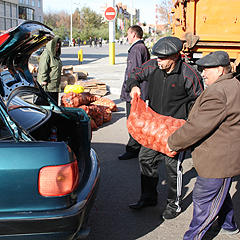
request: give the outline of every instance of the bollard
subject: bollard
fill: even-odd
[[[82,50],[81,48],[78,52],[78,56],[79,64],[81,63],[82,65],[83,59],[83,55]]]

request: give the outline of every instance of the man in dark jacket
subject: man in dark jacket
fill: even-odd
[[[130,111],[131,103],[130,105],[131,98],[129,94],[130,93],[126,91],[126,84],[129,73],[136,67],[141,67],[143,63],[149,60],[150,56],[149,52],[142,39],[143,33],[143,31],[141,27],[137,25],[132,25],[128,30],[128,40],[130,44],[132,44],[128,51],[127,66],[125,73],[125,77],[124,80],[122,87],[121,96],[120,95],[121,100],[126,101],[126,108],[127,118],[129,117]],[[118,156],[119,160],[125,160],[137,157],[140,150],[141,145],[129,134],[129,140],[126,146],[126,151],[123,155]],[[148,85],[147,82],[143,82],[140,86],[142,91],[141,97],[143,100],[147,100]]]
[[[149,106],[156,112],[163,115],[181,119],[187,119],[188,113],[191,106],[203,90],[203,85],[201,77],[195,69],[181,60],[180,52],[183,45],[181,40],[175,37],[163,37],[152,47],[152,53],[159,57],[156,59],[152,59],[143,64],[141,68],[136,68],[131,72],[127,82],[127,89],[132,97],[136,92],[139,96],[141,94],[140,83],[144,81],[148,81],[148,88]],[[167,200],[167,206],[161,217],[165,219],[171,219],[176,217],[181,211],[182,169],[181,165],[184,157],[183,153],[177,155],[173,158],[151,149],[142,146],[139,155],[141,174],[141,196],[139,201],[128,206],[133,209],[140,209],[149,206],[155,206],[157,203],[157,186],[159,177],[158,174],[158,167],[161,162],[165,160],[165,164],[169,188]]]

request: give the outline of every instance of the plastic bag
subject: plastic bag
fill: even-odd
[[[77,94],[84,92],[84,87],[80,85],[67,85],[64,89],[64,93],[71,93],[69,92],[79,93]]]
[[[146,104],[140,97],[136,94],[132,100],[130,114],[127,121],[127,126],[128,130],[132,137],[142,145],[148,148],[150,148],[156,151],[164,153],[170,157],[174,157],[176,154],[176,152],[172,153],[166,149],[168,137],[186,122],[182,119],[176,119],[172,117],[162,115],[155,112],[149,107]]]

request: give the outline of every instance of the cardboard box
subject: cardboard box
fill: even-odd
[[[63,75],[61,75],[61,82],[63,82],[68,81],[68,77]]]
[[[70,66],[63,66],[62,71],[63,75],[61,78],[61,85],[62,89],[64,89],[66,85],[67,82],[69,86],[70,85],[74,85],[75,84],[83,86],[85,92],[90,92],[90,93],[95,95],[102,96],[106,95],[108,93],[106,84],[100,80],[96,79],[87,79],[88,74],[89,73],[85,71],[75,70],[73,65],[68,65]],[[67,76],[67,80],[66,78]]]
[[[68,81],[62,81],[60,85],[61,85],[61,90],[65,90],[63,89],[68,85]]]
[[[91,89],[90,92],[92,94],[100,96],[105,96],[106,95],[108,91],[107,90],[95,89]]]
[[[63,75],[69,75],[73,74],[73,65],[68,65],[70,66],[63,66],[62,69]]]
[[[61,79],[60,84],[61,86],[61,90],[65,90],[64,89],[68,84],[68,77],[66,76],[61,75]]]
[[[73,85],[77,83],[77,78],[76,80],[77,75],[75,74],[76,75],[72,74],[71,75],[67,75],[68,79],[68,81],[69,85]]]
[[[78,79],[87,79],[88,73],[89,72],[83,71],[75,71],[73,72],[78,74]]]
[[[92,87],[96,87],[96,85],[95,80],[81,80],[77,82],[79,83],[78,84],[83,86],[87,88],[87,87],[91,88]]]

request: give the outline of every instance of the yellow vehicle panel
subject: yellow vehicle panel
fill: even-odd
[[[238,63],[240,59],[240,0],[220,0],[216,1],[210,0],[173,0],[174,6],[172,10],[172,27],[173,35],[184,41],[185,51],[196,52],[201,52],[205,55],[212,51],[222,50],[227,51],[232,59],[237,59]]]

